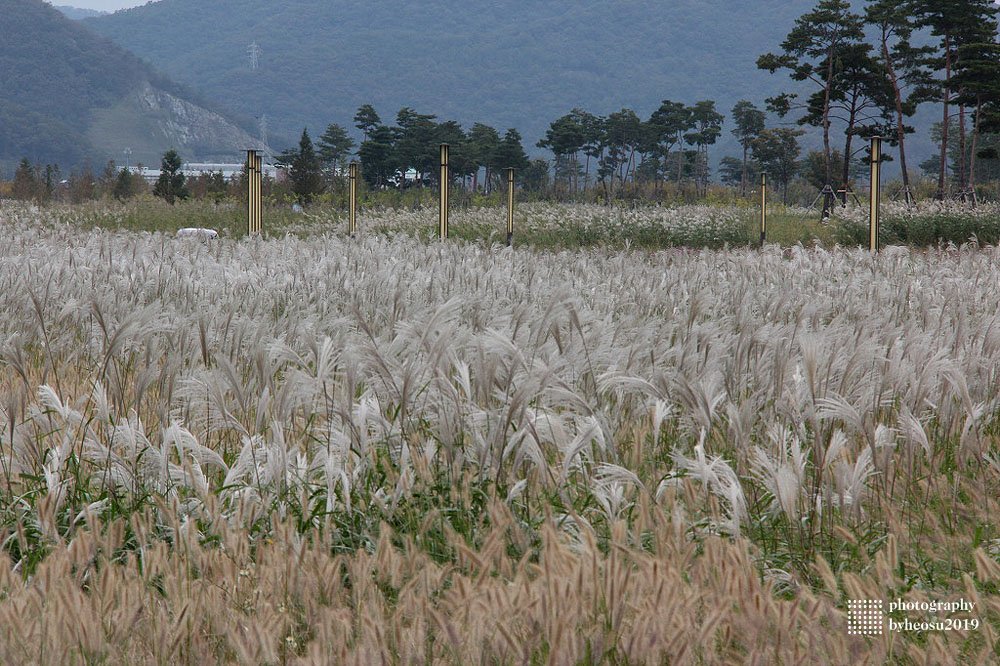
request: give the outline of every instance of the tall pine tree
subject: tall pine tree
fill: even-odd
[[[963,51],[967,52],[970,45],[992,42],[996,31],[996,7],[991,0],[914,0],[912,9],[917,18],[917,26],[929,28],[932,36],[940,39],[933,54],[925,60],[930,69],[938,73],[938,78],[932,83],[932,94],[942,105],[942,137],[939,158],[937,198],[942,199],[947,195],[947,163],[949,140],[950,107],[953,101],[958,103],[959,129],[960,134],[958,168],[959,187],[964,191],[966,184],[966,171],[964,127],[965,115],[965,98],[960,89],[963,80],[953,80],[954,75],[962,68]]]
[[[912,0],[871,0],[865,11],[866,21],[874,27],[882,64],[892,89],[895,118],[894,134],[899,151],[904,200],[909,204],[913,201],[906,158],[905,135],[913,129],[906,126],[904,118],[913,114],[920,99],[922,90],[926,89],[930,78],[923,64],[923,60],[930,52],[931,48],[914,46],[910,41],[916,26]]]
[[[162,156],[160,173],[153,189],[153,194],[164,199],[168,203],[172,205],[176,199],[185,199],[189,196],[185,184],[186,178],[181,170],[182,162],[178,153],[171,148]]]
[[[798,81],[810,81],[819,87],[819,122],[823,130],[825,178],[823,218],[828,217],[833,204],[833,180],[830,137],[830,107],[835,88],[840,56],[846,48],[861,41],[863,34],[861,17],[851,11],[850,1],[842,0],[821,0],[813,10],[800,17],[781,45],[782,55],[766,54],[758,59],[757,66],[773,73],[780,69],[788,69],[792,79]],[[768,100],[769,109],[783,116],[790,110],[795,95],[786,93]]]
[[[322,193],[325,188],[322,173],[322,165],[306,129],[304,127],[297,150],[286,151],[279,156],[279,160],[289,166],[289,176],[292,186],[292,190],[300,204],[305,205],[310,203],[315,196]]]

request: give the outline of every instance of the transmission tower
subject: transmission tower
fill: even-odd
[[[263,149],[265,153],[265,157],[270,161],[270,154],[267,148],[268,144],[268,135],[267,118],[266,114],[262,113],[259,120],[259,130]]]
[[[259,96],[259,78],[261,51],[261,47],[254,40],[247,48],[247,53],[249,60],[250,68],[253,73],[253,80],[256,91]],[[268,142],[267,121],[266,113],[264,113],[262,101],[258,98],[257,103],[259,132],[265,159],[270,161],[270,155],[267,149]]]
[[[252,71],[256,71],[259,69],[259,65],[261,50],[259,45],[254,41],[247,47],[247,51],[250,63],[250,67]]]

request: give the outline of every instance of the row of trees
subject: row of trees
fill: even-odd
[[[15,171],[10,190],[11,196],[16,199],[43,203],[51,201],[63,201],[73,203],[79,203],[104,197],[126,198],[146,188],[142,178],[125,170],[117,170],[114,161],[110,160],[99,174],[95,175],[88,161],[82,168],[73,170],[68,174],[63,173],[58,164],[33,164],[25,157],[21,161]]]
[[[43,203],[54,201],[74,203],[111,198],[123,201],[143,193],[150,193],[171,203],[191,197],[201,199],[207,198],[218,202],[228,197],[241,197],[245,189],[245,179],[235,182],[227,182],[222,172],[206,172],[187,178],[183,173],[181,156],[171,148],[162,157],[159,177],[151,188],[140,174],[118,166],[110,159],[100,174],[95,175],[88,163],[64,177],[58,164],[34,165],[25,157],[21,161],[10,184],[9,195],[15,199]]]
[[[633,110],[624,108],[607,116],[597,116],[580,109],[574,109],[551,124],[544,138],[536,145],[550,150],[555,158],[556,177],[573,191],[579,190],[582,175],[585,189],[590,183],[591,164],[596,165],[596,181],[611,196],[625,181],[650,181],[658,186],[671,179],[679,184],[685,179],[693,181],[697,188],[706,188],[709,180],[708,149],[719,138],[724,117],[716,111],[714,100],[700,101],[691,106],[665,99],[645,122]]]
[[[362,142],[357,146],[344,127],[331,123],[314,144],[305,128],[297,147],[284,152],[276,159],[287,167],[292,190],[303,204],[344,178],[349,160],[355,155],[363,165],[362,176],[369,187],[375,189],[436,184],[439,177],[439,152],[442,142],[450,145],[449,164],[452,177],[473,189],[483,188],[488,192],[499,185],[503,168],[513,168],[518,171],[520,184],[527,189],[539,189],[547,179],[548,165],[542,160],[530,161],[523,147],[520,133],[510,128],[502,135],[493,127],[477,122],[466,132],[456,121],[437,122],[437,116],[419,113],[408,107],[398,110],[394,125],[385,125],[372,105],[367,104],[360,107],[354,117],[355,126],[362,132]],[[479,179],[481,171],[484,175],[481,184]]]
[[[501,135],[495,128],[476,122],[467,132],[455,121],[437,122],[436,117],[405,107],[396,114],[395,125],[385,125],[374,108],[366,104],[359,108],[353,119],[363,138],[357,145],[344,127],[332,123],[314,144],[306,128],[297,147],[280,154],[277,160],[288,168],[293,191],[305,202],[343,178],[349,160],[356,156],[363,165],[362,175],[371,188],[423,186],[437,183],[440,143],[450,144],[450,167],[453,177],[471,189],[482,189],[488,193],[498,186],[503,168],[514,167],[518,173],[518,182],[528,190],[537,190],[546,184],[551,166],[543,160],[528,160],[520,134],[513,128]],[[709,184],[709,148],[719,138],[724,117],[716,111],[714,100],[703,100],[689,106],[666,99],[647,121],[628,108],[604,117],[576,109],[553,122],[538,146],[551,150],[557,185],[573,193],[591,186],[592,164],[597,182],[611,198],[627,181],[653,182],[659,188],[666,182],[693,183],[702,194]],[[763,129],[764,113],[745,100],[733,110],[746,162],[752,141]],[[764,155],[758,148],[753,155]]]
[[[850,181],[867,152],[868,136],[887,136],[898,147],[904,195],[911,200],[910,173],[906,160],[905,138],[914,129],[905,123],[921,103],[940,103],[943,116],[934,133],[940,147],[937,165],[921,164],[921,168],[938,176],[937,197],[944,197],[953,183],[961,194],[974,188],[977,158],[995,157],[995,148],[983,146],[984,133],[1000,127],[1000,47],[996,42],[997,6],[989,0],[870,0],[862,13],[855,13],[847,0],[823,0],[799,19],[780,46],[781,52],[761,55],[756,66],[771,72],[787,71],[792,81],[805,83],[806,93],[788,91],[766,100],[766,110],[781,118],[792,116],[797,124],[821,129],[824,148],[800,163],[798,139],[805,132],[787,127],[766,129],[766,113],[745,99],[732,108],[733,134],[742,148],[742,158],[722,158],[722,178],[746,192],[749,173],[765,169],[782,186],[804,169],[815,184],[818,159],[822,173],[819,183],[827,216],[837,191],[847,200]],[[703,193],[709,184],[708,149],[720,137],[724,118],[709,99],[690,105],[667,99],[644,121],[629,108],[601,117],[576,108],[553,122],[539,146],[553,151],[557,180],[573,191],[590,184],[591,164],[596,164],[596,182],[613,195],[616,186],[628,182],[691,182]],[[842,149],[833,148],[833,128],[842,129]]]
[[[798,19],[776,53],[761,55],[756,65],[771,72],[787,71],[792,80],[812,85],[808,96],[787,92],[767,100],[768,109],[783,117],[798,111],[797,123],[822,129],[825,182],[824,214],[828,214],[836,181],[830,133],[835,123],[844,131],[843,169],[838,183],[847,183],[849,165],[858,148],[852,145],[853,136],[888,135],[898,147],[905,195],[910,200],[910,175],[906,161],[905,138],[913,129],[905,121],[921,103],[940,103],[942,112],[937,198],[948,195],[949,131],[956,119],[959,136],[953,182],[963,195],[974,186],[980,134],[996,126],[1000,99],[1000,46],[996,43],[997,7],[991,0],[868,0],[862,13],[855,13],[847,0],[823,0]]]

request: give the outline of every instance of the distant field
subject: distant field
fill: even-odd
[[[515,215],[515,244],[541,250],[593,248],[657,250],[673,248],[712,248],[759,246],[760,208],[744,204],[611,207],[602,205],[529,202],[517,204]],[[46,216],[86,228],[171,232],[183,227],[210,227],[234,239],[247,235],[244,203],[192,201],[171,206],[147,196],[123,204],[100,202],[75,206],[51,206],[44,211]],[[996,245],[1000,239],[1000,204],[986,203],[976,207],[926,201],[911,209],[899,203],[882,204],[881,245],[899,244],[923,247],[974,241],[980,245]],[[868,206],[837,207],[829,221],[821,221],[819,209],[773,205],[767,208],[767,243],[785,246],[868,246]],[[358,233],[393,237],[401,233],[429,241],[437,237],[438,212],[436,203],[414,200],[410,205],[387,207],[371,199],[359,208]],[[263,231],[271,237],[289,234],[304,237],[320,234],[344,235],[347,224],[346,209],[321,204],[296,213],[288,204],[264,206]],[[450,238],[487,245],[506,242],[506,206],[498,196],[470,205],[453,204],[450,216]]]
[[[626,211],[525,204],[515,249],[503,248],[500,209],[455,211],[451,227],[464,242],[432,243],[436,210],[365,212],[357,239],[345,237],[338,212],[272,213],[268,238],[241,238],[239,209],[147,204],[117,208],[0,208],[0,663],[440,663],[561,664],[990,663],[997,660],[1000,623],[1000,451],[1000,250],[973,246],[890,247],[878,255],[832,246],[863,214],[801,228],[802,211],[783,211],[788,246],[751,247],[755,210],[699,207]],[[849,634],[849,601],[883,600],[885,631],[877,635]],[[988,230],[990,215],[926,208],[910,219],[969,220]],[[975,603],[971,610],[890,610],[888,602],[957,602]],[[229,235],[207,243],[173,236],[179,226],[215,226]],[[890,621],[950,621],[949,629],[889,630]],[[794,245],[806,232],[828,246]]]

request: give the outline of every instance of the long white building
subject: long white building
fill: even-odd
[[[244,167],[244,163],[183,163],[181,171],[186,177],[197,177],[204,173],[214,173],[221,172],[226,182],[239,177]],[[132,173],[141,175],[148,183],[155,183],[159,176],[160,172],[159,168],[131,166],[127,169]],[[278,180],[283,170],[271,164],[263,164],[262,169],[263,175]]]

